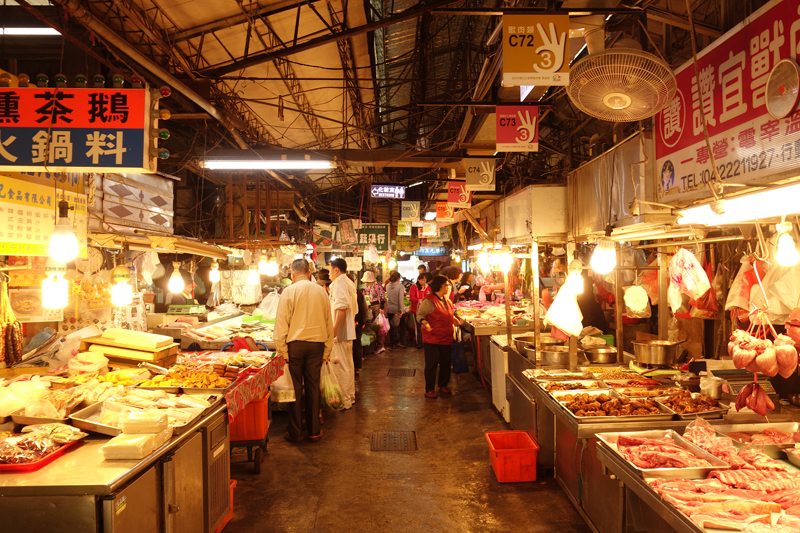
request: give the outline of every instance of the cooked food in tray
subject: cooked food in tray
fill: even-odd
[[[549,392],[558,391],[579,390],[598,389],[600,388],[597,382],[585,384],[581,382],[564,381],[566,382],[555,382],[549,383],[545,386],[545,390]]]
[[[663,413],[653,399],[630,399],[625,397],[615,398],[604,393],[597,395],[592,395],[585,393],[563,396],[558,399],[565,402],[565,407],[577,417],[618,416],[659,415]]]
[[[622,394],[629,397],[635,397],[639,398],[643,397],[647,397],[651,398],[655,397],[675,394],[681,390],[679,389],[665,389],[643,388],[626,388],[624,389],[616,389]]]
[[[660,402],[679,414],[689,414],[721,410],[717,400],[711,397],[701,394],[693,394],[688,391],[681,391],[662,400]]]

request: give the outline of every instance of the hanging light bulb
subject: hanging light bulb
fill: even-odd
[[[180,268],[180,262],[173,262],[173,271],[170,277],[168,284],[168,288],[169,292],[174,293],[180,293],[184,289],[185,285],[182,277],[179,270]]]
[[[260,280],[260,275],[257,269],[253,266],[251,266],[248,272],[247,279],[247,283],[251,285],[259,284]]]
[[[69,206],[68,202],[62,200],[58,202],[59,216],[52,234],[50,238],[48,252],[51,258],[58,262],[65,263],[72,261],[77,257],[79,251],[77,238],[68,217]]]
[[[266,266],[265,274],[269,276],[274,276],[278,275],[279,271],[279,266],[276,259],[274,255],[271,255],[269,261]]]
[[[46,277],[42,282],[42,307],[49,309],[62,309],[68,305],[69,295],[69,282],[63,278],[66,273],[66,264],[49,258],[45,266]]]
[[[491,266],[489,262],[489,255],[485,250],[478,255],[478,265],[483,273],[487,273],[492,270]]]
[[[582,275],[580,271],[572,271],[568,276],[566,281],[564,287],[568,292],[576,296],[583,293],[584,288],[584,284]]]
[[[259,260],[258,267],[257,269],[259,274],[263,275],[267,275],[268,265],[266,256],[262,253]]]
[[[391,269],[395,269],[397,266],[397,262],[394,256],[391,256],[388,262],[388,268]]]
[[[604,237],[599,240],[591,258],[590,265],[595,272],[601,274],[606,274],[612,271],[616,264],[616,253],[613,241],[609,237]]]
[[[130,304],[133,300],[133,287],[129,284],[130,276],[130,272],[129,268],[123,265],[119,265],[112,270],[112,279],[114,283],[111,288],[111,300],[113,305],[117,307],[124,307]]]
[[[796,264],[800,261],[800,253],[798,253],[795,242],[791,234],[792,224],[784,222],[780,226],[776,252],[775,253],[775,258],[778,263],[783,266],[792,266]]]
[[[219,265],[217,261],[214,261],[211,266],[211,269],[209,273],[209,280],[213,283],[220,282],[220,276]]]

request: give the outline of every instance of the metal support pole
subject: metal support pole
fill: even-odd
[[[578,338],[574,336],[569,336],[569,368],[570,372],[577,372],[578,368],[578,361],[577,350]]]
[[[234,214],[233,195],[233,173],[228,173],[228,193],[229,215],[229,235],[230,239],[234,239],[234,229],[233,218]]]
[[[508,349],[513,349],[512,334],[511,311],[510,309],[511,303],[511,294],[509,280],[509,271],[504,272],[504,289],[505,293],[504,297],[505,303],[506,324],[507,342]]]
[[[541,310],[539,293],[540,289],[538,242],[537,236],[533,235],[532,238],[531,263],[532,275],[532,287],[531,298],[534,308],[533,318],[534,316],[534,342],[536,357],[539,360],[540,340],[540,316]]]
[[[670,315],[670,311],[668,303],[668,294],[669,274],[668,263],[663,256],[659,260],[659,284],[658,293],[659,297],[658,314],[658,338],[661,340],[668,340],[668,331]]]
[[[621,269],[616,267],[615,272],[615,322],[617,353],[617,364],[623,364],[624,360],[624,347],[623,314],[624,306],[621,275],[620,276]],[[619,250],[619,244],[617,244],[616,263],[620,268],[622,259]]]

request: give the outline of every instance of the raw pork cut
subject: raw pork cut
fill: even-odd
[[[758,470],[775,471],[787,472],[787,469],[784,464],[771,458],[762,452],[750,449],[740,451],[739,456]]]
[[[786,335],[779,334],[774,343],[780,375],[787,379],[793,375],[797,369],[798,363],[798,354],[796,349],[794,340]]]

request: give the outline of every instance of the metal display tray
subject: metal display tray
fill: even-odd
[[[800,432],[800,423],[794,422],[787,422],[783,423],[776,423],[717,425],[713,426],[719,436],[727,438],[727,433],[743,431],[754,431],[758,432],[770,429],[777,429],[793,433]],[[747,443],[742,443],[734,439],[731,439],[734,445],[739,449],[750,448],[761,451],[770,457],[776,459],[784,459],[784,450],[795,447],[795,443],[775,444]],[[792,454],[787,454],[791,459]]]
[[[136,388],[147,390],[156,391],[162,391],[166,393],[177,394],[181,392],[181,387],[179,386],[160,387],[156,386],[137,386]]]
[[[70,416],[73,426],[94,432],[112,436],[116,436],[122,433],[121,429],[117,427],[106,425],[91,419],[99,416],[104,403],[116,410],[121,410],[125,408],[141,411],[140,409],[110,402],[104,402],[95,404]],[[197,421],[204,411],[204,409],[198,408],[183,408],[181,409],[194,414],[193,418],[184,424],[173,426],[172,436],[177,436],[182,434]]]
[[[714,419],[722,419],[730,409],[730,405],[722,402],[717,402],[720,409],[696,413],[678,413],[665,404],[661,403],[661,401],[657,399],[658,405],[672,413],[678,418],[682,420],[692,420],[697,418]],[[692,398],[697,398],[700,393],[691,393]]]
[[[547,387],[551,384],[561,384],[569,386],[572,385],[580,384],[584,386],[584,388],[568,388],[561,391],[551,391],[554,392],[565,392],[569,391],[582,392],[594,392],[601,389],[605,389],[600,380],[577,380],[575,381],[556,381],[540,382],[539,385],[548,392]]]
[[[536,370],[533,370],[534,375],[532,378],[528,375],[529,379],[539,382],[564,381],[588,380],[597,381],[590,374],[580,373],[572,373],[566,372],[558,374],[540,375],[535,375]]]
[[[790,463],[799,468],[800,468],[800,456],[794,451],[787,451],[786,454]]]
[[[665,478],[698,479],[705,479],[712,470],[721,470],[730,469],[730,465],[707,452],[701,448],[686,440],[673,430],[654,430],[650,431],[615,433],[598,433],[597,437],[608,445],[635,470],[642,476]],[[688,451],[697,457],[708,462],[710,466],[704,467],[643,469],[628,461],[620,452],[617,447],[617,442],[620,435],[654,439],[671,438],[675,444]]]
[[[22,425],[31,425],[55,423],[67,424],[68,418],[56,418],[38,417],[26,416],[23,414],[25,409],[24,408],[10,414],[11,419],[17,424]]]
[[[223,388],[194,388],[182,387],[183,394],[205,394],[224,395],[225,391],[227,391],[229,387]]]
[[[669,421],[673,419],[674,413],[666,410],[661,404],[657,404],[662,413],[658,415],[645,415],[611,416],[579,417],[566,408],[565,401],[558,399],[568,394],[581,394],[586,393],[592,395],[606,394],[617,399],[623,396],[612,389],[600,389],[602,390],[580,391],[563,391],[550,393],[559,403],[566,412],[580,424],[597,424],[610,423],[633,422]]]

